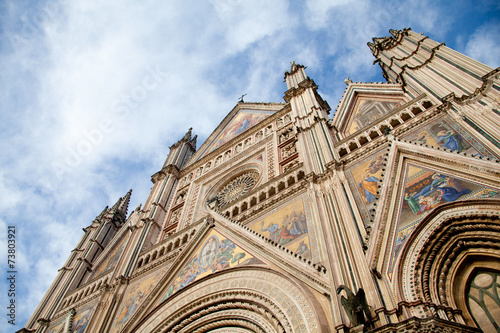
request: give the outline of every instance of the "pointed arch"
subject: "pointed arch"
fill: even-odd
[[[129,327],[127,331],[140,332],[204,332],[210,330],[221,330],[225,327],[237,328],[243,332],[330,332],[324,312],[315,296],[299,282],[272,270],[256,268],[248,268],[240,269],[236,268],[213,275],[189,286],[161,302],[139,323]],[[160,300],[162,295],[158,295]]]

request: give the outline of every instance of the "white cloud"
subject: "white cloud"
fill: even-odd
[[[498,42],[498,37],[500,34],[500,29],[499,22],[489,22],[480,26],[469,39],[466,45],[465,52],[467,55],[494,68],[500,67],[500,45]]]
[[[379,71],[372,63],[372,57],[366,44],[373,36],[388,35],[388,28],[402,28],[415,22],[425,29],[439,29],[441,22],[428,3],[406,4],[405,11],[397,4],[368,1],[355,2],[347,0],[310,2],[221,0],[203,2],[167,1],[118,2],[109,0],[97,2],[55,0],[34,6],[11,0],[0,15],[4,32],[2,41],[13,42],[0,50],[1,65],[0,76],[0,148],[2,152],[0,182],[0,203],[3,225],[14,222],[20,230],[22,274],[38,281],[35,287],[27,279],[20,282],[29,297],[22,301],[21,328],[81,236],[81,232],[106,205],[111,205],[130,188],[134,189],[130,210],[145,201],[150,187],[149,177],[161,167],[171,144],[183,136],[190,126],[201,137],[206,138],[236,103],[239,96],[246,93],[245,101],[280,102],[286,87],[281,78],[293,60],[308,66],[308,73],[320,86],[332,108],[336,106],[344,88],[343,79],[350,75],[353,80],[367,80]],[[485,56],[488,39],[479,40],[479,34],[470,42],[471,50],[484,50],[479,56]],[[160,70],[155,81],[150,73]],[[427,13],[424,19],[414,13]],[[112,121],[112,130],[104,124]]]

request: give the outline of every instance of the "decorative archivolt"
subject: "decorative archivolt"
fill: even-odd
[[[441,207],[437,212],[425,218],[413,233],[409,239],[402,254],[403,260],[399,268],[397,289],[401,303],[408,307],[413,316],[425,317],[430,315],[455,322],[474,326],[474,322],[468,310],[465,298],[466,289],[473,272],[477,269],[492,269],[500,271],[500,200],[471,200]]]
[[[202,332],[220,329],[223,333],[222,327],[233,326],[241,331],[264,332],[328,332],[325,315],[319,304],[312,294],[299,287],[288,278],[267,270],[253,269],[236,269],[212,276],[180,291],[161,303],[136,326],[129,326],[125,331],[144,332]]]

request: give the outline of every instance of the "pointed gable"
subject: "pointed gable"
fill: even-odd
[[[178,291],[186,287],[193,282],[218,271],[240,266],[251,265],[261,265],[265,263],[219,232],[213,229],[208,234],[200,244],[183,267],[176,275],[164,295],[159,299],[158,303],[160,303]]]
[[[284,107],[284,103],[253,103],[239,102],[233,109],[224,119],[215,130],[200,147],[191,161],[196,161],[230,141],[240,135],[278,111]]]
[[[333,122],[342,137],[342,139],[351,135],[385,116],[400,106],[405,103],[406,99],[400,85],[395,84],[377,83],[361,83],[346,81],[348,85],[344,94],[337,108]]]
[[[395,261],[409,236],[419,223],[435,208],[444,204],[471,199],[500,198],[500,189],[486,186],[475,181],[466,180],[466,175],[456,176],[429,166],[423,166],[407,162],[405,166],[403,184],[399,194],[400,198],[400,202],[395,223],[395,233],[393,241],[393,246],[391,258],[387,273],[391,274]]]
[[[451,205],[455,202],[476,199],[483,199],[500,198],[500,189],[491,178],[496,172],[492,170],[489,175],[469,171],[475,168],[484,169],[481,159],[449,152],[441,152],[440,158],[436,158],[436,149],[406,142],[397,142],[394,154],[390,156],[385,167],[390,173],[383,178],[384,184],[380,194],[386,199],[380,202],[382,207],[376,209],[376,219],[373,229],[381,234],[376,238],[387,246],[382,250],[384,259],[378,263],[379,271],[386,274],[391,281],[401,252],[405,246],[407,240],[418,225],[437,208],[446,205]]]

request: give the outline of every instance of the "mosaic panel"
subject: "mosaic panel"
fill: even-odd
[[[290,250],[295,249],[303,253],[302,256],[308,259],[313,259],[310,246],[309,231],[311,225],[310,218],[306,213],[305,206],[302,197],[298,199],[274,210],[265,217],[248,225],[251,229],[258,232],[277,243],[284,246]]]
[[[115,248],[111,252],[106,255],[106,259],[100,263],[98,267],[94,272],[91,279],[104,275],[115,267],[121,255],[125,248],[127,237],[124,236],[116,245],[115,243]]]
[[[395,262],[407,239],[411,233],[424,217],[430,213],[433,209],[443,204],[456,201],[477,198],[485,199],[490,198],[500,198],[500,190],[488,187],[478,183],[457,178],[443,173],[439,173],[433,170],[409,164],[406,168],[404,179],[404,189],[400,199],[401,203],[397,217],[397,224],[393,245],[393,249],[387,274],[391,277]]]
[[[376,154],[372,155],[348,169],[346,172],[346,177],[357,205],[360,213],[365,223],[369,222],[371,216],[370,212],[374,207],[374,203],[378,189],[379,183],[382,179],[382,170],[384,166],[385,153],[383,151]]]
[[[86,332],[86,329],[89,323],[95,308],[98,300],[93,301],[86,304],[80,308],[76,309],[76,313],[73,319],[72,332],[75,333],[82,333]]]
[[[213,229],[203,243],[198,248],[195,253],[174,279],[164,296],[160,299],[160,303],[175,293],[193,282],[198,280],[213,273],[234,267],[248,265],[260,265],[264,263],[226,237]]]
[[[349,135],[354,133],[360,129],[374,122],[384,116],[388,114],[392,111],[398,107],[403,104],[403,100],[398,99],[388,100],[387,98],[383,99],[368,98],[360,98],[357,102],[352,113],[352,117],[350,121],[350,125],[346,135]]]
[[[481,144],[474,136],[464,129],[456,122],[448,116],[446,116],[428,123],[404,138],[406,140],[431,146],[444,148],[456,152],[460,153],[464,152],[473,156],[480,156],[488,158],[497,159],[497,157],[486,147]]]
[[[146,297],[148,296],[159,280],[165,271],[165,269],[160,269],[142,278],[137,280],[130,284],[125,293],[119,309],[118,314],[113,325],[111,332],[118,332],[127,322]]]
[[[241,110],[231,121],[225,128],[209,149],[206,152],[210,152],[216,149],[258,123],[265,119],[270,115],[274,114],[275,111],[244,110],[243,110]]]

